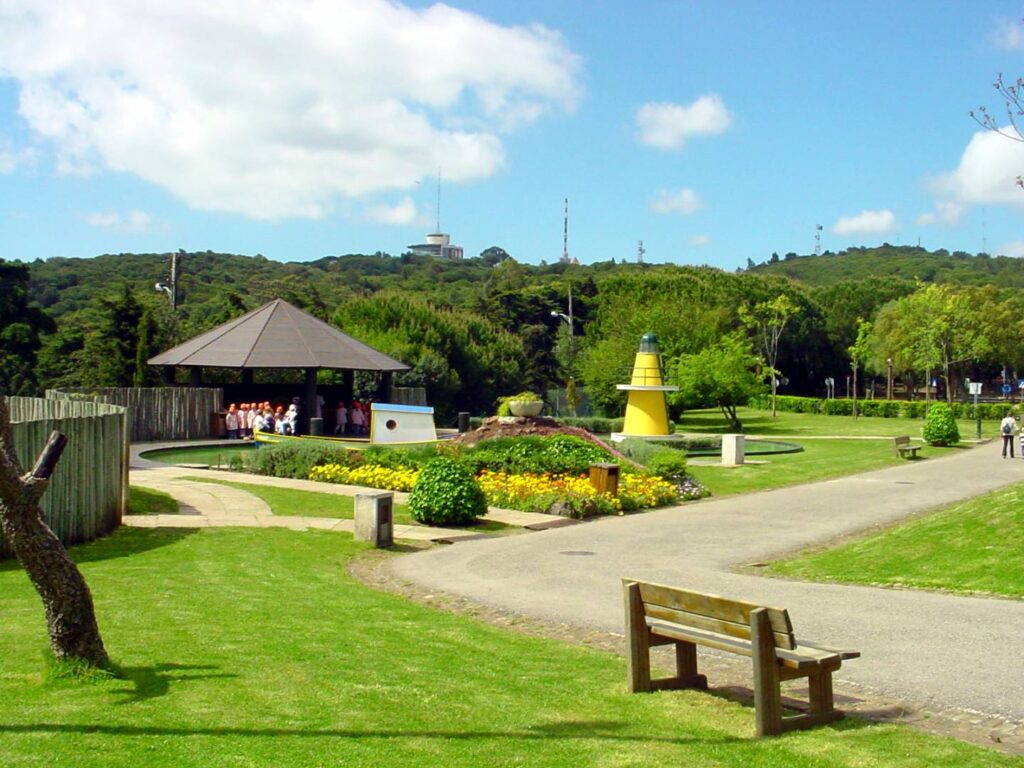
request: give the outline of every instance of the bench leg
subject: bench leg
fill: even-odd
[[[639,585],[634,583],[624,585],[625,615],[625,626],[627,643],[628,673],[628,685],[631,693],[652,691],[650,659],[650,634],[646,622]]]
[[[705,675],[699,674],[698,669],[696,644],[678,640],[675,645],[677,680],[680,688],[694,688],[707,689],[707,679]]]
[[[778,664],[776,659],[774,638],[767,610],[762,607],[751,612],[751,639],[753,650],[754,694],[756,729],[756,737],[780,735],[783,731],[780,679]]]
[[[810,712],[814,714],[830,712],[834,710],[832,679],[832,671],[823,671],[819,673],[811,674],[808,679]]]

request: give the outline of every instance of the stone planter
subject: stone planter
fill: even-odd
[[[544,405],[543,401],[538,400],[534,401],[530,400],[513,400],[508,402],[509,411],[513,416],[520,417],[535,417],[540,415],[543,409]]]

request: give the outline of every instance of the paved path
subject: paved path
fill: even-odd
[[[214,480],[289,488],[343,496],[351,496],[369,490],[363,487],[270,477],[222,471],[209,472],[203,469],[167,465],[145,460],[139,455],[146,451],[181,444],[133,444],[130,468],[130,484],[168,493],[179,503],[179,515],[132,515],[124,517],[124,525],[132,527],[206,527],[229,526],[258,527],[283,527],[298,530],[316,529],[351,533],[355,525],[352,520],[295,516],[275,516],[265,502],[249,492],[216,483],[198,482],[187,478],[204,477]],[[481,532],[433,528],[427,526],[395,524],[393,532],[396,539],[448,542],[477,538]],[[513,526],[540,530],[563,522],[546,515],[491,508],[487,519]],[[403,493],[394,493],[396,503],[405,503],[408,495]],[[210,445],[220,444],[224,441],[208,441]]]
[[[395,558],[390,565],[398,576],[425,586],[526,615],[606,631],[623,632],[621,579],[624,575],[788,607],[800,636],[863,651],[863,657],[845,664],[838,677],[869,688],[884,697],[1024,721],[1024,603],[914,591],[791,582],[735,573],[735,567],[769,560],[786,550],[827,543],[838,537],[1024,480],[1024,460],[1000,460],[995,443],[941,457],[825,482],[693,504],[523,536],[474,541]]]

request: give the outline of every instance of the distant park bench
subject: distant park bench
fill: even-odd
[[[912,445],[909,436],[893,437],[893,446],[895,454],[899,457],[904,458],[916,458],[921,446]]]
[[[797,643],[787,611],[701,593],[623,578],[629,667],[630,692],[647,692],[664,689],[707,688],[707,676],[698,673],[696,646],[701,645],[753,658],[756,736],[774,736],[790,730],[811,727],[841,719],[845,714],[833,708],[832,673],[840,668],[843,660],[859,657],[860,652],[836,650],[806,643]],[[808,677],[809,707],[804,714],[782,717],[780,681]],[[675,643],[676,677],[651,679],[650,647]]]

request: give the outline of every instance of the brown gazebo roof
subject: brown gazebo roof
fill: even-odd
[[[197,366],[235,368],[317,368],[371,371],[407,371],[409,366],[385,355],[283,300],[276,299],[240,317],[149,359],[147,364],[162,366]]]

